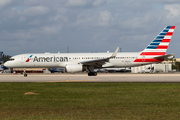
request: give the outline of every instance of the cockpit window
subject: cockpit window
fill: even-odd
[[[10,61],[14,61],[15,59],[14,58],[10,58],[9,62]]]

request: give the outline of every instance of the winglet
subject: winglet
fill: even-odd
[[[118,46],[117,48],[110,58],[115,58],[118,52],[119,48]]]

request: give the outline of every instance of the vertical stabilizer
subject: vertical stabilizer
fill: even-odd
[[[133,62],[159,62],[159,61],[155,59],[151,59],[154,57],[161,56],[165,55],[170,42],[175,28],[175,26],[166,26],[158,35],[158,36],[154,38],[154,39],[140,54],[140,56]]]

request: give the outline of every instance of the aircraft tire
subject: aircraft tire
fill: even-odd
[[[88,76],[97,76],[97,72],[90,72],[89,71]]]
[[[92,73],[90,72],[89,71],[88,76],[92,76]]]
[[[24,77],[27,77],[27,74],[24,74]]]
[[[94,71],[93,76],[97,76],[97,72],[95,72]]]

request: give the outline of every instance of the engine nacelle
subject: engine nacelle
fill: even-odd
[[[66,67],[66,71],[67,73],[71,73],[82,72],[83,71],[83,67],[82,64],[67,64]]]

